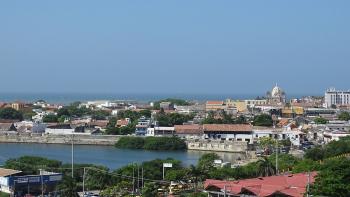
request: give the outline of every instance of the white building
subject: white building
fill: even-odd
[[[350,133],[342,131],[327,131],[323,133],[323,139],[325,143],[328,143],[332,141],[338,141],[340,138],[350,136]]]
[[[327,90],[325,93],[325,106],[326,108],[330,108],[333,105],[337,105],[335,106],[342,105],[350,105],[350,90],[346,91],[337,90],[334,88],[329,88],[331,89],[327,89]]]
[[[144,135],[149,136],[173,136],[175,134],[175,130],[174,127],[154,127],[152,128],[147,128],[146,134]]]
[[[278,140],[285,140],[289,139],[294,146],[298,146],[301,144],[304,133],[298,130],[292,130],[288,128],[279,128],[259,127],[254,127],[253,130],[253,138],[255,142],[259,141],[259,138],[265,137],[269,137]]]

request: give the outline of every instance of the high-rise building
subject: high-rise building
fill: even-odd
[[[329,88],[331,89],[327,89],[325,93],[325,107],[328,108],[332,107],[333,105],[337,106],[341,106],[350,105],[350,90],[347,91],[337,90],[334,88]]]

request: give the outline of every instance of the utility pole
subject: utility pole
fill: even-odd
[[[134,166],[134,162],[133,164],[133,187],[132,196],[134,196],[135,188],[135,177]]]
[[[40,169],[41,181],[41,188],[42,192],[41,196],[44,197],[44,186],[43,181],[44,183],[43,178],[43,173],[42,169]]]
[[[71,159],[72,167],[71,165],[72,171],[72,178],[74,178],[74,131],[73,131],[72,135],[72,139],[71,154]]]
[[[139,184],[140,179],[139,176],[140,176],[139,169],[139,165],[137,165],[137,191],[139,194],[139,187],[140,189]]]
[[[308,173],[308,177],[307,190],[307,197],[309,197],[310,183],[310,170]]]
[[[86,169],[84,166],[83,171],[83,197],[85,194],[85,177]]]
[[[279,173],[278,168],[278,150],[279,152],[278,147],[278,142],[276,139],[276,175],[280,174]]]
[[[141,180],[142,190],[144,186],[144,169],[142,165],[142,182]]]

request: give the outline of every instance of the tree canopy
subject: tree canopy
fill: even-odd
[[[185,100],[181,99],[172,98],[168,98],[166,99],[165,99],[157,101],[154,102],[153,108],[157,110],[160,110],[160,103],[163,102],[169,102],[174,105],[185,106],[187,106],[191,104]]]
[[[273,120],[271,116],[267,114],[260,114],[262,115],[258,115],[254,117],[253,121],[253,125],[256,126],[273,126]]]
[[[19,120],[23,120],[23,114],[21,112],[9,107],[1,109],[0,110],[0,119],[4,119]]]
[[[314,122],[317,124],[327,124],[328,122],[328,120],[322,117],[318,117],[314,119]]]
[[[350,119],[350,113],[348,112],[342,112],[338,115],[338,119],[340,120],[349,121]]]

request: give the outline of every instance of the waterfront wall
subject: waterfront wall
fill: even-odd
[[[215,140],[188,140],[187,143],[186,141],[188,150],[195,150],[210,151],[225,152],[245,153],[248,149],[248,143],[243,141],[233,141]]]
[[[71,144],[72,142],[72,136],[70,135],[56,135],[40,134],[36,134],[32,133],[30,134],[2,133],[0,135],[0,142],[13,143],[33,143],[56,144]],[[81,145],[114,145],[119,138],[121,136],[109,135],[74,135],[74,139],[73,137],[74,144]]]

